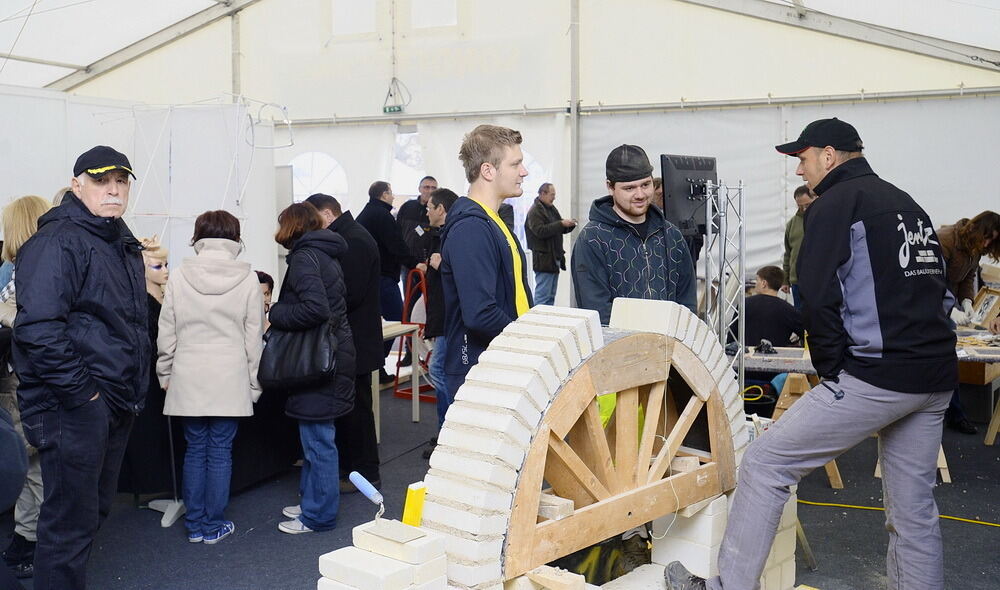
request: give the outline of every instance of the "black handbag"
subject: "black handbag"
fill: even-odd
[[[264,334],[265,344],[260,361],[258,373],[258,381],[264,389],[292,389],[330,382],[336,374],[336,357],[339,344],[333,322],[328,320],[317,326],[305,330],[293,331],[283,330],[272,327]],[[308,250],[304,251],[321,270],[318,260]]]

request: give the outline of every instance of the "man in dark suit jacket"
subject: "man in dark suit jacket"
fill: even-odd
[[[328,229],[342,236],[348,244],[348,251],[340,260],[345,280],[347,312],[356,352],[355,404],[352,412],[335,420],[342,493],[358,491],[346,478],[351,471],[357,471],[376,486],[380,486],[379,460],[372,403],[371,373],[382,367],[384,362],[379,299],[379,280],[380,256],[376,242],[366,229],[356,222],[351,213],[342,211],[341,205],[334,197],[323,194],[314,194],[305,201],[315,206],[327,224]]]

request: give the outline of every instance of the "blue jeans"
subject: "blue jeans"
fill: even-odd
[[[535,272],[535,278],[534,301],[535,305],[553,305],[558,281],[558,273],[539,272]]]
[[[208,535],[216,531],[226,523],[223,512],[228,504],[232,466],[232,446],[239,420],[232,417],[183,417],[183,425],[187,448],[184,460],[182,493],[186,508],[185,522],[188,532]]]
[[[400,293],[399,282],[393,277],[388,277],[381,274],[379,278],[380,298],[380,312],[382,317],[388,321],[400,321],[402,317],[402,297]],[[391,340],[384,343],[384,357],[388,356],[392,347],[392,342]]]
[[[302,512],[300,518],[301,522],[314,531],[322,531],[334,528],[339,508],[339,476],[338,453],[335,441],[335,427],[333,421],[313,421],[299,420],[299,431],[304,455],[300,481],[301,506]]]
[[[444,369],[446,355],[447,353],[445,336],[437,336],[434,341],[434,345],[429,367],[429,378],[435,390],[439,428],[443,425],[444,418],[448,408],[454,400],[454,396],[450,393]]]

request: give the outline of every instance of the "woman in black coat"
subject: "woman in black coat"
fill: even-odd
[[[335,378],[318,386],[288,389],[285,415],[298,420],[304,457],[300,484],[301,504],[283,508],[283,513],[292,520],[279,523],[279,530],[292,534],[334,529],[339,505],[339,474],[334,419],[349,412],[354,404],[355,352],[346,313],[344,276],[338,258],[348,250],[345,240],[337,234],[325,230],[322,217],[314,207],[306,202],[288,206],[280,215],[276,241],[290,251],[287,256],[288,270],[277,302],[272,305],[269,316],[271,327],[287,331],[307,330],[328,322],[334,324],[338,343]]]

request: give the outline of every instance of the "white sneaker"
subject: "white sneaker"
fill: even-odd
[[[278,529],[283,532],[290,534],[298,534],[312,532],[314,531],[304,524],[297,518],[288,521],[282,522],[278,524]]]
[[[301,505],[295,505],[293,506],[287,506],[282,509],[282,513],[285,517],[289,518],[296,519],[302,514]]]

